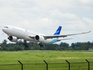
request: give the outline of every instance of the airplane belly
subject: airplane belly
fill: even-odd
[[[29,36],[27,36],[23,38],[27,40],[27,41],[36,42],[35,39],[29,38]]]
[[[42,43],[48,43],[52,41],[52,39],[49,39],[42,41]]]

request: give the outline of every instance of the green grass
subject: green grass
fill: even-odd
[[[93,69],[93,62],[92,64],[93,60],[93,53],[92,53],[93,51],[54,51],[48,50],[50,51],[46,51],[42,50],[44,51],[38,50],[32,50],[28,51],[16,51],[18,52],[14,51],[13,52],[9,51],[0,51],[0,70],[21,70],[21,66],[18,62],[19,59],[24,65],[24,70],[46,70],[46,65],[43,61],[43,60],[47,60],[46,61],[49,65],[49,69],[52,70],[63,70],[61,69],[66,70],[68,70],[68,65],[66,61],[64,60],[68,60],[71,64],[71,66],[72,70],[87,70],[87,62],[84,60],[86,59],[90,61],[91,62],[90,65],[91,65],[90,68]],[[79,63],[82,62],[84,63]]]

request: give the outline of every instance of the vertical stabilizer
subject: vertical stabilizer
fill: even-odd
[[[55,33],[53,34],[55,35],[59,35],[61,31],[62,26],[59,26]]]

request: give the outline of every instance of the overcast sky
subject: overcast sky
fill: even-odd
[[[92,42],[93,40],[93,31],[92,33],[93,27],[93,0],[0,0],[0,34],[0,42],[1,42],[5,39],[7,39],[7,37],[2,34],[2,29],[4,25],[8,25],[17,26],[23,28],[40,33],[42,33],[48,35],[53,35],[56,30],[59,27],[57,26],[62,26],[62,29],[61,34],[64,34],[77,33],[89,31],[91,30],[91,33],[85,35],[71,36],[66,38],[74,38],[70,40],[61,41],[64,42],[69,43],[69,44],[77,42],[85,42],[89,41]]]

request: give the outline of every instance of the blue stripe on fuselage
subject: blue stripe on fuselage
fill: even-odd
[[[50,42],[46,44],[49,44],[57,42],[57,38],[55,38]]]

